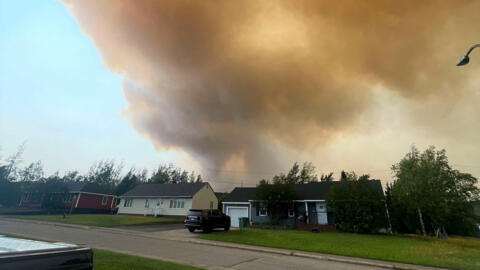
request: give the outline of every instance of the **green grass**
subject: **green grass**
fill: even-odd
[[[200,235],[199,237],[204,239],[263,246],[333,254],[376,259],[408,263],[444,267],[458,269],[480,269],[480,239],[464,237],[451,237],[447,239],[440,239],[430,238],[426,240],[419,236],[407,235],[397,235],[393,236],[383,235],[368,235],[333,232],[323,232],[315,233],[304,231],[282,230],[262,230],[248,229]]]
[[[135,256],[118,253],[102,250],[94,249],[94,269],[97,270],[136,270],[134,269],[148,270],[150,269],[155,270],[159,269],[166,270],[190,270],[188,269],[195,270],[202,269],[190,266],[173,263],[159,260]]]
[[[73,214],[64,219],[62,215],[11,215],[6,217],[13,218],[54,222],[72,224],[92,226],[105,227],[111,227],[131,225],[151,224],[170,223],[175,223],[180,222],[179,219],[172,218],[158,217],[133,216],[127,215],[117,215],[95,214]]]

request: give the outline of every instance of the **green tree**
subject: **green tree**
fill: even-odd
[[[325,182],[330,182],[334,181],[333,176],[333,172],[328,173],[330,174],[322,174],[320,178],[320,181]]]
[[[386,215],[386,211],[384,201],[384,195],[372,186],[369,175],[363,175],[357,178],[356,174],[352,172],[348,173],[342,171],[342,179],[338,184],[331,188],[327,196],[327,206],[335,211],[335,223],[338,229],[342,231],[360,233],[376,233],[380,229],[384,229],[388,227]]]
[[[127,192],[132,189],[138,185],[147,181],[147,171],[146,169],[139,171],[138,172],[135,168],[131,168],[116,187],[115,195],[121,195]]]
[[[42,165],[41,161],[37,161],[37,162],[32,163],[24,168],[18,172],[20,182],[21,181],[38,181],[44,177],[43,165]]]
[[[25,143],[18,147],[18,149],[16,153],[2,161],[0,159],[0,206],[17,206],[20,200],[21,194],[21,184],[17,181],[18,165],[21,161],[21,157],[23,152]]]
[[[91,166],[87,175],[86,180],[97,184],[107,192],[113,194],[115,190],[116,185],[120,182],[120,174],[123,166],[121,164],[117,165],[113,160],[106,160],[104,161],[96,162]]]
[[[398,217],[398,213],[417,216],[417,225],[425,238],[429,232],[439,237],[447,237],[447,233],[464,231],[473,230],[475,219],[470,202],[479,198],[479,190],[476,186],[478,180],[470,174],[460,172],[451,168],[445,150],[436,151],[432,145],[421,154],[417,148],[413,146],[410,152],[398,163],[392,166],[395,179],[391,187],[391,211]],[[405,226],[397,226],[396,230],[412,227],[412,223]],[[399,224],[394,221],[395,226]]]
[[[295,198],[295,194],[293,188],[293,184],[277,180],[270,184],[267,180],[261,180],[257,188],[256,193],[254,197],[254,204],[256,208],[266,208],[273,221],[277,221],[281,217],[281,213],[286,213],[286,209],[292,202]]]
[[[195,176],[195,172],[189,172],[176,167],[171,164],[167,166],[165,165],[160,165],[157,169],[153,171],[151,178],[147,181],[150,183],[166,184],[191,183],[197,182],[198,183],[203,181],[200,175]]]
[[[272,180],[273,183],[296,184],[301,184],[313,182],[317,182],[318,178],[315,172],[315,168],[312,163],[306,162],[304,163],[302,169],[296,161],[292,167],[286,175],[282,173],[273,177]]]

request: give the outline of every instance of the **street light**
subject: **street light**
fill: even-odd
[[[468,64],[470,59],[469,60],[469,55],[472,51],[474,48],[479,47],[480,47],[480,44],[475,44],[477,45],[473,45],[468,51],[467,54],[461,57],[458,61],[456,65],[456,66],[460,66]]]

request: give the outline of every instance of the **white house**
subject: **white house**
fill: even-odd
[[[142,184],[137,186],[119,197],[120,199],[118,214],[152,215],[173,216],[185,216],[188,209],[217,209],[218,204],[218,200],[213,191],[209,183],[186,183],[184,184]]]

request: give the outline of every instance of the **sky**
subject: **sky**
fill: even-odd
[[[222,2],[210,1],[46,1],[0,1],[0,155],[7,156],[26,140],[25,163],[41,160],[48,173],[76,169],[85,173],[93,162],[104,159],[114,159],[128,167],[152,169],[158,165],[172,163],[183,168],[199,172],[219,190],[230,190],[237,185],[252,186],[259,180],[287,170],[296,161],[314,163],[318,174],[345,170],[368,174],[385,182],[392,180],[390,166],[399,161],[414,144],[422,150],[430,145],[446,149],[452,165],[458,169],[480,177],[480,55],[474,50],[470,65],[459,68],[453,64],[471,45],[480,42],[479,1],[396,1],[262,1]]]

